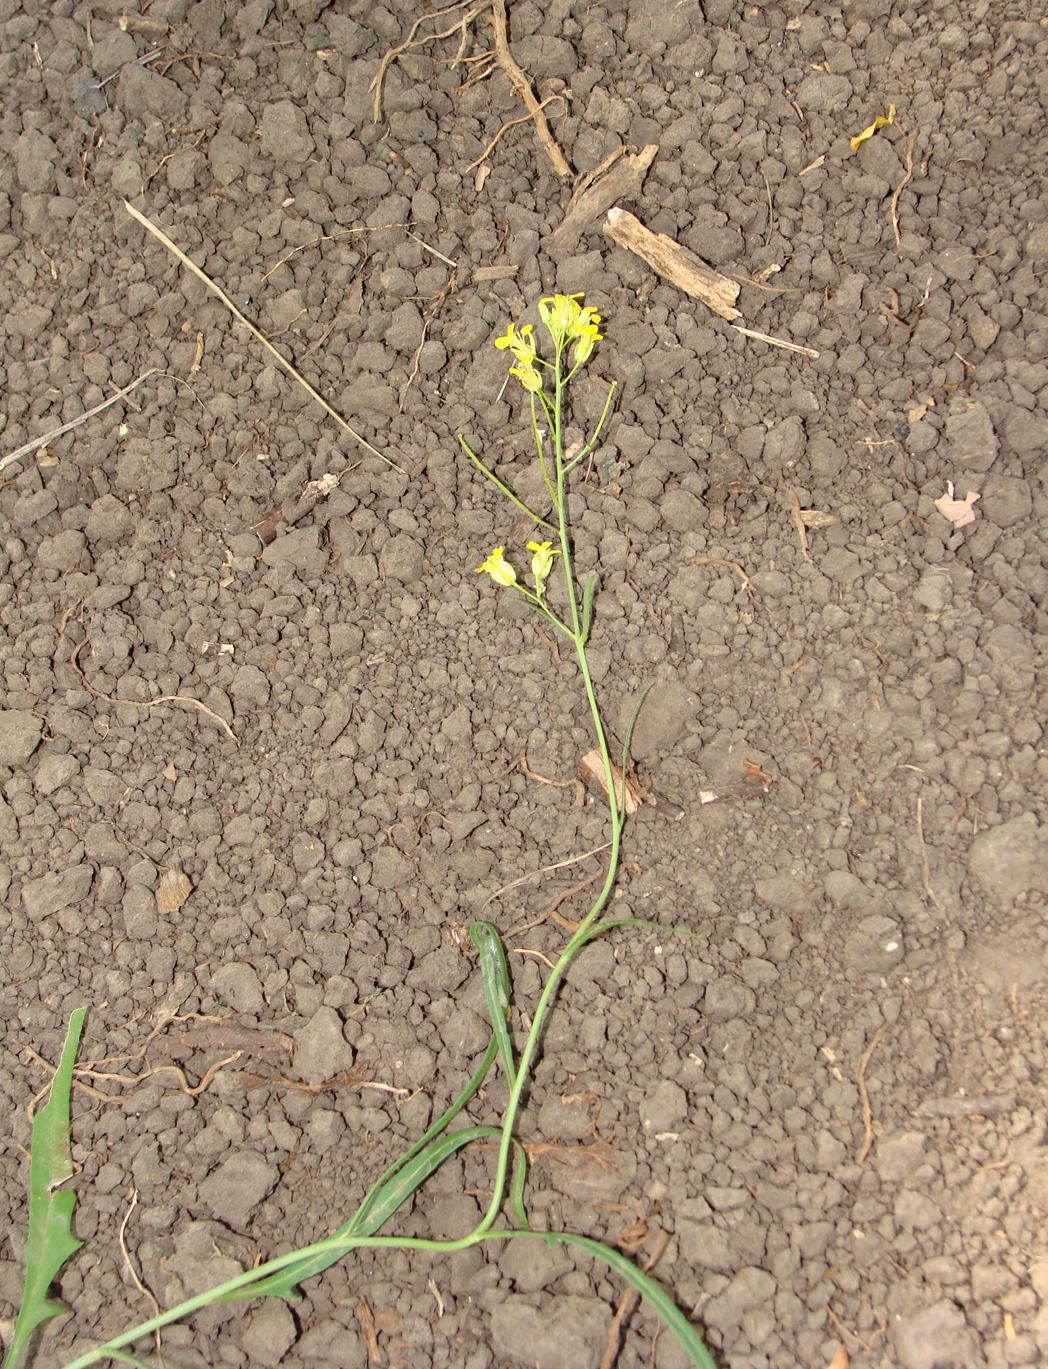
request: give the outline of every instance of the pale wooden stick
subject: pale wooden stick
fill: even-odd
[[[821,355],[818,350],[786,340],[777,338],[759,331],[733,324],[734,329],[747,337],[762,341],[769,344],[813,358],[817,358]]]
[[[346,422],[341,416],[237,307],[224,291],[173,242],[165,233],[128,202],[124,200],[124,206],[128,213],[159,241],[226,306],[233,315],[270,354],[280,367],[308,393],[341,428],[359,444],[388,465],[404,474],[403,468],[382,453]]]
[[[617,207],[612,207],[607,214],[603,230],[612,240],[642,258],[660,275],[686,293],[699,300],[720,317],[731,320],[741,317],[741,313],[734,307],[740,292],[740,285],[712,268],[693,252],[664,234],[651,231],[633,215]]]

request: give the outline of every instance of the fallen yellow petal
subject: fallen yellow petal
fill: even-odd
[[[896,109],[893,104],[889,104],[887,115],[879,116],[858,134],[850,139],[850,145],[853,151],[858,150],[862,143],[870,138],[882,128],[893,123],[895,118]]]

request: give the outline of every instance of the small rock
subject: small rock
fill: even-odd
[[[671,1080],[663,1080],[640,1102],[639,1113],[644,1130],[654,1136],[672,1130],[687,1118],[689,1110],[687,1096],[683,1088]]]
[[[1010,528],[1029,519],[1033,509],[1033,500],[1030,484],[1022,478],[993,474],[983,483],[980,510],[983,516],[1000,528]]]
[[[928,1139],[925,1133],[917,1131],[909,1131],[882,1138],[878,1143],[873,1153],[873,1161],[882,1182],[891,1184],[907,1182],[923,1162],[928,1144]]]
[[[948,571],[941,567],[929,567],[923,573],[914,593],[914,598],[919,604],[930,612],[942,612],[950,603],[953,597],[953,583]]]
[[[298,1077],[308,1084],[317,1085],[332,1077],[348,1071],[353,1065],[353,1050],[345,1039],[342,1020],[332,1007],[320,1007],[306,1026],[294,1033],[294,1064]]]
[[[119,541],[132,530],[132,516],[126,505],[113,494],[105,494],[91,504],[86,523],[87,538],[92,542],[110,543]]]
[[[66,784],[79,773],[81,768],[78,760],[72,755],[49,752],[40,759],[33,777],[35,789],[46,797]]]
[[[681,1253],[688,1264],[697,1269],[709,1269],[728,1275],[738,1267],[737,1255],[726,1232],[709,1221],[678,1220],[677,1232]]]
[[[558,1297],[550,1307],[537,1308],[522,1295],[512,1295],[492,1310],[491,1328],[495,1353],[534,1369],[598,1369],[607,1338],[610,1313],[608,1306],[600,1300],[573,1296]]]
[[[327,551],[320,546],[320,530],[315,527],[289,530],[279,536],[263,550],[261,560],[268,566],[290,569],[308,576],[321,574],[327,560]]]
[[[566,1247],[527,1240],[513,1240],[508,1242],[504,1251],[499,1258],[499,1271],[502,1276],[512,1279],[519,1293],[536,1292],[548,1286],[572,1269],[574,1263]]]
[[[280,1177],[278,1168],[274,1163],[253,1150],[238,1150],[215,1169],[201,1185],[199,1191],[200,1199],[217,1220],[235,1229],[245,1227],[255,1209],[275,1187]]]
[[[149,940],[157,936],[159,928],[159,919],[155,896],[151,890],[140,884],[129,884],[122,899],[122,913],[125,931],[128,937],[137,940]]]
[[[764,458],[772,468],[779,467],[794,467],[803,454],[806,446],[806,435],[802,419],[796,415],[791,415],[774,425],[766,434],[763,450]]]
[[[84,568],[83,564],[87,543],[83,533],[75,530],[66,530],[41,539],[37,554],[37,562],[41,567],[67,573]]]
[[[280,163],[300,163],[306,161],[315,149],[315,143],[309,132],[305,114],[299,106],[289,101],[280,101],[266,106],[261,120],[260,133],[261,145],[266,153]]]
[[[824,878],[824,891],[835,907],[843,911],[853,911],[868,905],[870,896],[862,882],[847,870],[830,870]]]
[[[26,763],[40,742],[44,724],[43,719],[28,710],[10,709],[0,711],[0,766],[19,767]]]
[[[703,1003],[703,1014],[712,1022],[721,1023],[749,1017],[754,1011],[756,1004],[756,996],[751,989],[730,976],[723,976],[707,985]]]
[[[968,857],[968,873],[977,880],[987,894],[1003,909],[1008,909],[1016,897],[1034,888],[1048,889],[1048,879],[1043,866],[1040,828],[1034,813],[1028,812],[979,834],[972,843]]]
[[[382,846],[372,854],[372,876],[369,882],[373,888],[383,890],[395,889],[402,886],[411,878],[413,871],[410,861],[394,846]]]
[[[135,62],[123,67],[117,81],[116,103],[128,116],[135,117],[148,113],[165,122],[172,122],[182,113],[188,98],[174,81]]]
[[[59,872],[51,872],[38,879],[27,882],[22,889],[22,901],[26,914],[32,922],[36,922],[61,910],[81,903],[87,898],[94,876],[93,868],[86,864],[79,864]]]
[[[843,109],[847,104],[851,95],[851,83],[847,76],[818,72],[806,76],[798,85],[796,91],[796,99],[801,108],[822,113],[832,113]]]
[[[948,445],[948,458],[958,472],[963,471],[982,473],[989,470],[996,458],[999,448],[999,442],[987,410],[981,402],[955,397],[945,418],[945,433]]]
[[[251,1315],[241,1334],[241,1343],[251,1365],[274,1366],[280,1362],[297,1338],[297,1329],[293,1316],[285,1304],[270,1299]]]
[[[763,1269],[751,1266],[742,1269],[732,1278],[726,1289],[707,1303],[703,1310],[703,1319],[706,1324],[721,1331],[737,1328],[745,1315],[768,1302],[774,1297],[777,1285],[775,1279]]]
[[[786,874],[755,880],[755,891],[758,899],[774,910],[792,915],[798,914],[810,906],[810,892],[793,876]]]
[[[977,1338],[967,1326],[963,1312],[952,1302],[944,1299],[915,1314],[896,1317],[892,1330],[892,1338],[901,1369],[968,1369],[979,1361],[981,1354]]]
[[[229,688],[229,695],[239,705],[255,706],[262,707],[269,702],[271,691],[269,680],[261,669],[248,663],[239,667]]]
[[[886,973],[902,960],[905,952],[901,932],[897,924],[887,917],[880,914],[871,914],[860,921],[856,927],[849,932],[844,943],[844,958],[850,966],[864,973],[875,974]]]
[[[217,998],[236,1012],[250,1015],[261,1013],[265,1006],[265,1002],[260,979],[254,968],[248,964],[235,963],[221,966],[212,976],[210,988]]]
[[[378,563],[380,576],[385,579],[391,579],[406,583],[416,583],[421,580],[424,560],[424,547],[413,538],[404,533],[390,538],[381,549]]]

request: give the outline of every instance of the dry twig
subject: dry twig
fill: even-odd
[[[575,190],[560,223],[547,239],[547,250],[552,254],[574,251],[588,226],[622,200],[634,199],[639,193],[647,172],[658,151],[657,144],[644,147],[639,153],[627,155],[625,147],[621,146],[609,155],[599,166],[582,178]]]
[[[739,563],[717,557],[699,554],[694,559],[695,564],[704,565],[714,565],[729,569],[739,577],[744,587],[752,599],[756,597],[756,592],[751,579]]]
[[[403,473],[403,469],[379,450],[346,422],[342,417],[265,336],[237,307],[225,292],[161,230],[126,200],[124,206],[128,213],[171,252],[181,264],[202,282],[226,307],[232,314],[270,354],[282,370],[304,389],[344,431],[360,445],[391,467]]]
[[[790,518],[797,531],[803,559],[810,564],[812,560],[808,547],[807,531],[800,507],[799,500],[793,488],[784,482],[780,482],[788,497],[790,505]]]
[[[468,172],[483,164],[499,142],[506,131],[515,126],[525,123],[531,122],[534,116],[530,112],[524,115],[504,122],[481,154],[464,169]],[[567,109],[567,102],[564,96],[559,94],[551,94],[536,107],[540,111],[552,102],[559,100]]]
[[[552,164],[555,173],[563,180],[570,179],[573,175],[571,167],[550,131],[542,106],[535,97],[528,80],[513,58],[509,48],[507,15],[504,0],[491,0],[491,13],[489,17],[493,29],[496,60],[527,109],[535,124],[537,134]]]
[[[598,1369],[614,1369],[621,1346],[621,1334],[623,1324],[637,1303],[640,1294],[630,1287],[621,1297],[609,1328],[607,1344]],[[669,1242],[669,1235],[659,1231],[651,1254],[643,1267],[644,1273],[650,1273],[664,1252]]]
[[[903,190],[913,177],[915,135],[911,135],[907,140],[905,155],[905,173],[899,184],[893,192],[890,201],[890,217],[897,250],[901,245],[901,237],[898,224],[898,206],[900,197]]]
[[[749,338],[762,341],[768,344],[813,358],[818,358],[821,354],[818,350],[764,333],[735,324],[732,324],[736,331]]]
[[[144,372],[128,385],[74,419],[45,434],[31,440],[19,448],[0,459],[0,471],[17,460],[48,444],[59,437],[76,428],[125,397],[159,368],[153,367]]]
[[[922,807],[923,803],[923,793],[918,793],[916,800],[915,812],[916,816],[916,827],[921,856],[922,872],[922,880],[925,893],[931,903],[942,911],[944,906],[941,900],[935,892],[931,882],[930,866],[927,848],[924,835]]]
[[[208,716],[220,726],[235,746],[239,747],[239,741],[227,722],[204,703],[188,696],[170,695],[148,700],[123,699],[105,694],[94,687],[88,680],[78,661],[79,654],[87,644],[86,639],[75,647],[68,661],[79,677],[85,689],[96,698],[114,705],[128,705],[147,708],[169,703],[186,704]]]
[[[118,1244],[131,1280],[137,1290],[149,1303],[155,1317],[160,1317],[160,1305],[152,1292],[143,1282],[136,1269],[126,1243],[126,1231],[128,1224],[138,1202],[138,1192],[133,1186],[128,1193],[129,1205],[120,1225],[118,1233]],[[159,1327],[154,1332],[154,1341],[158,1362],[162,1369],[164,1365]]]
[[[453,4],[421,16],[414,21],[406,39],[385,53],[370,87],[373,93],[372,119],[376,124],[382,120],[382,100],[384,81],[390,66],[403,54],[413,48],[448,37],[457,31],[461,31],[462,39],[455,62],[462,60],[466,39],[466,30],[469,24],[489,7],[490,0],[484,0],[470,9],[445,30],[417,38],[418,30],[423,24],[466,7],[467,0],[457,0]]]
[[[857,1156],[857,1163],[864,1164],[873,1146],[874,1140],[873,1117],[866,1080],[866,1073],[873,1054],[877,1046],[888,1030],[887,1023],[878,1028],[860,1059],[857,1069],[857,1084],[860,1095],[864,1126],[864,1139],[863,1144]]]

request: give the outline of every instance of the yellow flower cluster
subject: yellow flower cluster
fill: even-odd
[[[550,541],[536,542],[532,541],[527,543],[527,548],[533,552],[531,568],[536,587],[535,592],[536,597],[541,597],[554,562],[554,557],[559,554]],[[504,588],[517,585],[517,576],[513,567],[504,557],[504,546],[496,546],[484,561],[475,568],[476,572],[488,574],[497,585]]]
[[[601,316],[592,308],[580,304],[583,294],[555,295],[541,299],[538,306],[539,314],[559,354],[564,347],[574,343],[572,362],[575,367],[586,362],[603,336],[599,330]],[[542,389],[541,365],[533,335],[535,329],[530,324],[519,327],[510,322],[505,333],[495,340],[495,346],[510,352],[516,364],[510,368],[510,374],[518,378],[526,390],[534,394]]]
[[[581,364],[591,356],[596,343],[604,337],[599,330],[601,316],[591,307],[584,307],[579,302],[584,296],[580,293],[568,296],[558,295],[541,299],[538,306],[540,316],[557,348],[575,341],[574,364]]]

